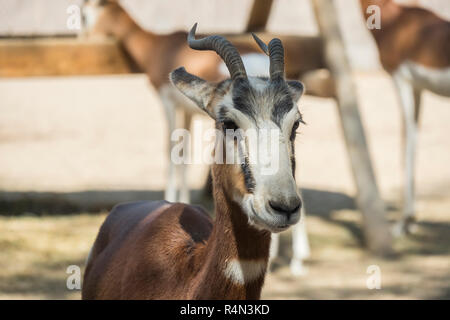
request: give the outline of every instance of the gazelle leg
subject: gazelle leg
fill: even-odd
[[[403,216],[399,224],[395,227],[394,232],[397,236],[409,232],[411,223],[414,222],[415,216],[415,195],[414,180],[415,158],[417,139],[417,127],[418,113],[420,105],[420,97],[421,91],[414,88],[410,82],[398,76],[394,76],[394,81],[398,90],[402,110],[403,130],[403,159],[404,169],[403,210]]]
[[[164,199],[171,202],[175,202],[177,198],[176,177],[175,163],[171,160],[171,152],[175,144],[175,142],[171,140],[171,136],[175,129],[176,125],[176,112],[174,103],[166,96],[162,92],[161,96],[163,105],[165,111],[167,128],[167,149],[166,153],[167,157],[167,179],[165,191]]]
[[[414,88],[414,97],[415,105],[414,114],[414,118],[416,126],[417,131],[418,130],[420,126],[420,115],[422,90]]]
[[[190,203],[190,191],[187,176],[187,163],[184,162],[178,166],[179,171],[180,183],[180,202],[186,203]],[[192,114],[186,111],[184,111],[184,129],[188,130],[189,131],[191,127]],[[190,148],[189,141],[185,140],[185,144],[183,148],[183,152],[187,152],[189,154],[190,150],[188,149]]]
[[[308,239],[305,221],[301,221],[293,227],[292,233],[293,249],[293,256],[291,261],[290,266],[291,273],[295,276],[299,276],[307,274],[307,268],[303,264],[304,260],[310,257],[310,247]]]

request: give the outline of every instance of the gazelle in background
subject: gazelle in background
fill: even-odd
[[[391,74],[398,92],[402,112],[404,141],[404,204],[402,221],[397,225],[395,232],[398,234],[409,231],[410,224],[415,220],[414,174],[418,124],[420,115],[421,96],[422,90],[429,90],[439,95],[450,96],[450,22],[444,20],[428,10],[416,7],[403,6],[392,0],[361,0],[362,9],[367,19],[372,14],[367,11],[368,6],[373,5],[379,6],[381,10],[381,29],[375,29],[371,31],[378,47],[381,62],[384,69]],[[416,5],[416,1],[410,2]]]
[[[189,130],[192,117],[196,114],[204,112],[169,83],[169,75],[170,71],[181,65],[189,66],[189,70],[196,75],[209,81],[217,81],[225,79],[229,74],[227,69],[220,57],[211,52],[197,52],[189,48],[186,42],[187,32],[180,32],[164,35],[159,35],[142,29],[120,5],[117,1],[99,0],[86,0],[82,10],[86,34],[98,34],[114,36],[137,65],[142,70],[148,75],[150,81],[159,93],[165,112],[167,123],[167,148],[168,178],[165,191],[165,200],[172,201],[190,202],[189,191],[187,180],[186,164],[175,165],[171,158],[171,152],[176,142],[171,140],[172,132],[179,127]],[[299,224],[293,230],[293,256],[291,260],[291,269],[294,275],[304,274],[305,270],[302,266],[302,261],[310,256],[310,251],[307,235],[304,224]],[[258,49],[248,44],[235,45],[237,49],[242,55],[242,59],[249,75],[268,75],[269,59],[263,54],[253,52]],[[300,59],[303,55],[301,47],[296,47],[301,51],[290,54],[297,59],[290,59],[292,68],[300,74],[318,68],[323,68],[323,56],[316,54],[312,54],[312,50],[308,49],[305,59]],[[278,235],[274,235],[274,239],[271,251],[274,258],[278,253]],[[176,125],[176,110],[182,113],[184,120],[181,125]],[[180,192],[177,196],[177,175],[180,179]]]
[[[296,103],[303,92],[303,85],[297,81],[287,81],[284,77],[284,53],[281,41],[274,39],[270,42],[267,50],[270,57],[270,78],[248,76],[241,58],[235,47],[223,37],[213,36],[195,40],[196,24],[188,36],[189,47],[198,50],[213,50],[223,59],[232,78],[216,83],[209,82],[180,68],[171,73],[170,78],[175,87],[213,119],[217,130],[216,145],[224,145],[223,152],[212,166],[213,188],[216,217],[213,225],[208,214],[199,207],[185,204],[162,201],[129,203],[116,206],[102,225],[87,263],[82,293],[83,299],[259,299],[268,263],[271,232],[281,232],[300,220],[302,203],[295,180],[295,162],[294,143],[296,131],[302,120]],[[260,159],[253,152],[257,150],[267,150],[267,141],[262,136],[265,129],[277,132],[276,147],[277,170],[268,175],[265,171],[266,163],[258,161],[252,163],[249,159]],[[256,149],[246,135],[235,134],[239,129],[256,131]],[[244,160],[231,163],[225,162],[230,151],[233,159]]]

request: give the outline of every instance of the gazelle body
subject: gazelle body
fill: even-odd
[[[385,70],[390,73],[397,89],[402,112],[404,140],[404,190],[403,194],[404,204],[402,220],[396,229],[396,233],[407,232],[409,224],[414,221],[415,210],[414,181],[415,156],[417,141],[417,134],[420,111],[420,102],[422,90],[428,90],[439,95],[450,96],[450,22],[443,20],[435,14],[425,9],[414,7],[407,7],[396,3],[392,0],[361,0],[362,9],[367,18],[371,14],[366,9],[373,4],[381,8],[381,29],[375,29],[371,30],[378,47],[381,62]]]
[[[171,153],[176,143],[171,137],[174,130],[180,127],[189,130],[192,118],[196,113],[205,113],[194,103],[169,83],[169,72],[181,65],[189,66],[189,71],[204,79],[211,81],[217,81],[225,79],[228,75],[228,71],[222,60],[215,54],[211,52],[197,52],[191,49],[186,43],[187,32],[180,32],[164,35],[155,34],[142,29],[117,2],[102,0],[86,0],[83,9],[86,29],[91,34],[111,35],[118,39],[126,52],[137,65],[139,69],[145,71],[150,81],[159,93],[167,121],[167,153],[168,177],[165,192],[165,200],[172,201],[190,202],[189,188],[187,181],[187,165],[184,163],[176,165],[171,158]],[[292,48],[299,52],[289,52],[288,61],[295,73],[289,75],[297,78],[301,74],[311,70],[324,67],[323,56],[314,52],[321,50],[316,42],[312,41],[310,46],[298,44]],[[249,75],[268,75],[268,59],[265,55],[254,53],[255,48],[247,43],[241,43],[235,46],[241,54],[245,66]],[[302,261],[309,256],[309,245],[304,225],[294,227],[293,245],[292,270],[294,274],[301,274],[305,270],[301,268]],[[274,240],[271,250],[273,257],[278,254],[278,235],[274,235]],[[183,121],[180,125],[176,123],[176,111],[183,114]],[[177,176],[179,180],[179,189],[177,185]],[[305,57],[298,60],[298,56]]]
[[[208,216],[202,209],[180,203],[176,204],[163,201],[124,204],[118,206],[111,212],[100,231],[87,267],[83,285],[83,299],[207,299],[218,298],[241,299],[255,299],[259,297],[266,268],[271,233],[242,228],[240,233],[235,232],[233,223],[246,224],[246,220],[234,221],[228,216],[234,208],[226,208],[227,212],[217,212],[217,220],[221,215],[226,225],[214,229]],[[248,240],[259,244],[257,250],[244,246]]]
[[[208,82],[180,68],[171,73],[171,81],[181,92],[214,119],[217,131],[216,145],[226,145],[221,149],[216,149],[217,162],[212,165],[213,188],[216,216],[213,224],[206,212],[197,206],[163,201],[152,202],[146,201],[124,204],[115,207],[106,219],[99,232],[86,267],[82,294],[84,299],[259,299],[268,262],[271,232],[281,232],[300,220],[302,202],[295,181],[295,164],[294,141],[297,129],[302,119],[296,104],[303,91],[301,82],[284,80],[284,52],[280,41],[274,38],[267,49],[264,43],[258,43],[270,57],[270,78],[248,77],[238,51],[224,37],[212,36],[199,40],[195,39],[196,24],[189,34],[188,41],[193,50],[215,50],[225,62],[232,78],[216,83]],[[267,129],[276,133],[275,145],[268,147],[263,135]],[[274,161],[251,161],[260,157],[253,147],[266,153],[269,149]],[[267,172],[268,164],[276,163],[276,170]],[[241,134],[243,130],[256,133],[253,137]]]

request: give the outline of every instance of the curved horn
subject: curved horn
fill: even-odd
[[[270,58],[270,78],[273,80],[279,78],[284,79],[284,49],[281,40],[277,38],[275,38],[270,41],[268,46],[258,37],[253,33],[252,34],[254,39],[265,54],[266,53]]]
[[[195,34],[197,26],[196,22],[188,34],[188,42],[189,46],[193,49],[200,50],[213,50],[222,58],[226,65],[228,69],[233,80],[240,78],[247,78],[246,71],[242,60],[236,48],[227,40],[224,37],[216,35],[206,37],[202,39],[195,39]]]

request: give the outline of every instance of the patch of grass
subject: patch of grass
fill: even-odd
[[[68,266],[76,265],[83,269],[88,252],[94,241],[99,228],[105,217],[105,213],[97,215],[89,215],[85,214],[66,216],[42,217],[0,217],[0,298],[23,299],[29,298],[38,299],[56,299],[79,298],[81,292],[68,290],[66,286],[67,275],[66,271]]]

